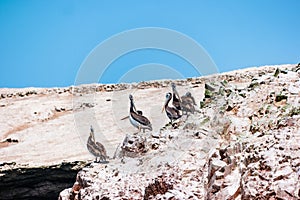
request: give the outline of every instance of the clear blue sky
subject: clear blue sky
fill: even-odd
[[[300,0],[263,0],[193,1],[178,1],[174,0],[158,1],[98,1],[34,0],[0,0],[0,87],[44,87],[67,86],[74,84],[75,77],[81,65],[90,52],[100,43],[106,39],[125,30],[144,27],[161,27],[176,30],[194,39],[207,51],[218,67],[221,72],[252,66],[275,64],[296,63],[300,62]],[[122,74],[116,75],[120,66],[126,66],[128,70],[137,66],[149,63],[158,63],[171,66],[175,63],[185,64],[182,60],[162,52],[145,50],[146,51],[134,52],[124,56],[114,63],[115,67],[107,76],[104,82],[117,82]]]

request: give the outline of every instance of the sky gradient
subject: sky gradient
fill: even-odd
[[[174,30],[189,36],[200,44],[211,57],[221,72],[253,66],[294,63],[298,63],[300,54],[300,1],[296,0],[251,0],[240,1],[236,0],[220,1],[167,1],[79,1],[55,0],[51,1],[27,0],[0,0],[0,87],[57,87],[73,85],[80,67],[91,51],[102,42],[114,35],[127,30],[146,27],[160,27]],[[124,72],[129,71],[139,66],[145,66],[149,63],[156,63],[169,66],[179,66],[188,65],[185,61],[169,53],[147,49],[129,53],[121,57],[113,63],[112,70],[107,72],[104,83],[114,83],[124,76]]]

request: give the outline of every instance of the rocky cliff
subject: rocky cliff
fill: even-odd
[[[300,193],[300,87],[300,67],[296,65],[282,65],[247,69],[221,74],[175,81],[180,95],[190,90],[197,102],[197,112],[184,117],[172,127],[161,110],[166,92],[171,91],[170,81],[145,82],[136,84],[98,85],[88,85],[65,88],[44,89],[40,88],[16,89],[1,89],[0,109],[2,114],[0,121],[2,142],[0,150],[1,170],[0,199],[26,199],[57,195],[54,185],[62,183],[59,188],[66,187],[59,195],[59,199],[300,199]],[[135,134],[136,130],[127,120],[121,120],[128,115],[128,97],[129,93],[134,94],[137,106],[152,121],[153,131]],[[94,157],[87,152],[86,145],[90,124],[95,127],[96,137],[106,148],[110,158],[108,163],[93,163]]]

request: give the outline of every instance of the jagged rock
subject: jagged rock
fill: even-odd
[[[145,192],[144,197],[145,200],[150,198],[152,196],[154,197],[159,194],[164,194],[169,190],[173,189],[173,186],[167,183],[163,180],[161,179],[159,180],[155,179],[154,183],[152,183],[145,188]]]
[[[289,98],[285,95],[279,94],[277,96],[276,94],[275,101],[275,102],[279,102],[283,100],[287,100]]]
[[[156,199],[300,199],[299,179],[300,173],[299,155],[300,145],[299,125],[300,121],[299,108],[300,102],[298,92],[300,85],[298,68],[293,65],[284,65],[242,70],[215,75],[174,81],[177,85],[180,94],[191,91],[197,102],[203,101],[200,111],[183,118],[174,128],[170,125],[164,126],[167,122],[167,118],[159,112],[164,94],[170,90],[171,80],[143,82],[134,84],[124,84],[106,85],[98,84],[74,86],[63,88],[0,89],[0,108],[3,113],[1,127],[0,160],[8,161],[0,165],[0,169],[5,171],[12,170],[16,174],[18,169],[22,171],[20,163],[27,164],[29,169],[34,169],[33,163],[45,163],[46,171],[50,178],[54,173],[46,166],[53,166],[52,162],[59,162],[63,159],[88,160],[92,158],[81,141],[87,141],[89,126],[98,124],[99,133],[97,137],[108,149],[108,154],[112,156],[117,147],[116,156],[106,164],[92,163],[73,176],[69,184],[60,189],[60,199],[141,199],[149,197]],[[139,107],[149,115],[157,131],[133,134],[134,130],[126,120],[119,120],[128,114],[128,97],[128,93],[134,91],[140,99]],[[45,174],[40,184],[34,184],[30,191],[21,189],[16,192],[28,195],[24,197],[43,199],[59,192],[46,192],[39,196],[36,191],[45,191],[54,185],[45,180]],[[13,184],[1,183],[6,185],[0,188],[0,199],[12,194],[6,192],[17,186],[15,179]],[[7,138],[18,139],[18,142],[6,142]],[[8,116],[14,123],[7,123]],[[281,72],[274,77],[276,69]],[[32,180],[42,177],[31,176]],[[18,174],[17,178],[22,178],[22,174]],[[41,172],[34,171],[36,176]],[[126,140],[122,141],[127,133]]]
[[[274,77],[278,77],[278,76],[281,71],[279,68],[276,68],[276,70],[274,74]]]
[[[218,159],[213,159],[211,163],[212,170],[214,170],[214,171],[226,166],[227,165],[226,162],[222,161]]]
[[[126,136],[122,144],[121,148],[122,153],[120,153],[124,156],[132,157],[136,157],[148,151],[148,147],[147,142],[145,137],[138,135],[126,135]]]
[[[208,83],[205,83],[205,89],[209,91],[216,91],[217,89]]]
[[[69,189],[66,189],[61,192],[60,191],[60,195],[58,199],[59,200],[74,200],[74,196],[72,195],[72,191],[73,192],[71,188],[67,188]]]

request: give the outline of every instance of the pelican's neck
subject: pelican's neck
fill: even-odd
[[[133,100],[130,100],[130,112],[135,112],[136,108],[135,110],[135,106]]]
[[[176,88],[173,88],[173,98],[176,97],[174,98],[180,99],[179,95]]]
[[[90,136],[89,138],[92,142],[96,142],[95,141],[94,133],[92,132],[90,132]]]
[[[171,98],[167,98],[169,99],[166,99],[164,107],[167,108],[168,106],[169,101],[170,103]]]

